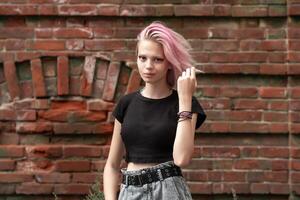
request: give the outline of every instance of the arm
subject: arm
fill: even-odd
[[[103,176],[104,182],[104,188],[105,200],[116,200],[117,198],[118,185],[120,181],[119,179],[120,171],[120,166],[123,154],[124,154],[125,150],[124,145],[121,138],[121,123],[116,119],[115,119],[113,135],[109,153],[107,161],[104,170],[104,178]]]
[[[185,121],[178,122],[176,133],[176,136],[173,149],[173,156],[175,164],[181,167],[188,165],[192,158],[194,147],[194,140],[195,130],[197,118],[197,114],[193,113],[192,119],[183,120]],[[179,106],[179,112],[184,111],[191,111],[192,103],[192,96],[194,92],[196,87],[195,68],[193,67],[188,69],[184,72],[182,74],[178,79],[177,84],[178,88]]]

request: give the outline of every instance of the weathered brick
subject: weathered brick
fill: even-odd
[[[16,80],[18,80],[16,70],[15,63],[11,61],[6,61],[8,62],[4,62],[4,72],[6,79],[9,93],[12,100],[15,98],[20,97],[20,89]]]
[[[89,184],[95,183],[96,180],[100,181],[100,182],[104,180],[99,180],[100,178],[100,174],[98,173],[74,173],[72,178],[72,182],[75,183],[91,183]]]
[[[63,172],[80,172],[89,171],[91,167],[90,161],[79,160],[75,161],[69,160],[58,160],[56,163],[56,171]]]
[[[34,94],[35,97],[41,97],[46,95],[46,91],[44,79],[43,75],[42,68],[41,60],[39,59],[34,59],[36,60],[31,60],[31,67],[32,75],[32,79]]]
[[[75,183],[73,184],[55,185],[54,189],[54,193],[57,194],[65,194],[69,195],[74,194],[79,194],[83,195],[85,194],[89,194],[90,188],[90,184],[75,184]]]
[[[1,159],[0,162],[0,171],[11,171],[15,170],[15,165],[16,161],[12,160],[5,159]]]
[[[92,86],[94,81],[94,77],[96,64],[96,58],[91,56],[87,56],[85,59],[85,62],[83,68],[83,72],[80,78],[80,94],[83,96],[91,96],[92,90]]]
[[[100,147],[88,146],[65,146],[63,149],[63,155],[65,158],[72,157],[100,157],[101,155],[101,149]]]
[[[83,122],[79,123],[79,122],[77,123],[55,123],[53,124],[54,134],[90,134],[94,132],[95,126],[96,125],[91,125]]]
[[[95,99],[93,100],[88,100],[87,103],[87,109],[91,111],[112,111],[114,106],[116,105],[110,102],[106,101],[105,101],[101,99]]]
[[[93,37],[93,33],[91,29],[87,28],[57,28],[59,29],[55,29],[54,32],[53,31],[55,37],[60,38],[91,38]]]
[[[38,183],[70,183],[71,181],[71,174],[69,173],[61,173],[54,172],[50,173],[41,173],[35,174],[35,178]]]
[[[15,146],[11,146],[7,145],[5,146],[1,146],[0,149],[0,157],[9,158],[14,158],[23,157],[24,155],[24,147]]]
[[[33,180],[33,175],[29,174],[16,172],[14,173],[6,173],[2,172],[1,174],[0,172],[0,183],[17,183],[32,182]]]
[[[16,189],[16,193],[19,194],[51,194],[53,190],[53,185],[45,184],[28,183],[24,183],[22,184],[17,186]]]
[[[64,56],[59,56],[57,62],[57,89],[58,95],[68,95],[69,93],[69,66],[68,57]]]
[[[119,78],[120,68],[121,67],[120,64],[116,63],[111,63],[108,70],[108,77],[105,83],[104,87],[103,96],[102,95],[103,100],[112,101],[114,97],[118,79]]]
[[[19,122],[18,124],[17,122],[16,131],[19,133],[37,133],[48,132],[52,131],[53,128],[51,123],[47,122]]]

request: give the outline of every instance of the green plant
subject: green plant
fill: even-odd
[[[88,196],[86,196],[85,200],[104,200],[104,196],[103,192],[100,191],[100,183],[101,182],[97,181],[91,186],[90,193],[89,192]]]

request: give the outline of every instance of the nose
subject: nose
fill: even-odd
[[[149,58],[145,64],[145,68],[147,69],[151,69],[153,66],[153,64],[151,60]]]

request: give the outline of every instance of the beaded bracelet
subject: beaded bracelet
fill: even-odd
[[[188,111],[183,111],[178,113],[177,114],[178,118],[178,122],[180,122],[188,119],[192,119],[192,112]]]
[[[177,114],[178,118],[187,118],[192,119],[192,115],[193,113],[189,111],[182,111],[178,113]]]

